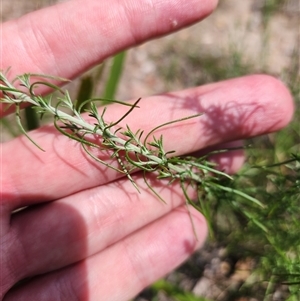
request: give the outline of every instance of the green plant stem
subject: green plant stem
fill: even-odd
[[[128,111],[119,119],[112,123],[107,123],[104,118],[107,107],[103,107],[101,115],[94,102],[101,99],[93,99],[82,102],[78,109],[74,105],[68,92],[64,92],[58,87],[46,81],[41,81],[30,83],[32,75],[28,74],[19,77],[12,83],[9,82],[3,73],[0,73],[0,90],[2,90],[4,95],[0,102],[16,106],[16,115],[18,124],[23,132],[34,144],[38,146],[29,136],[23,128],[20,117],[20,107],[21,103],[31,104],[33,108],[42,116],[46,113],[54,115],[54,125],[60,132],[68,137],[81,143],[87,153],[95,159],[87,147],[97,148],[101,150],[109,150],[112,152],[111,157],[116,159],[120,166],[119,170],[98,159],[98,161],[112,168],[125,174],[132,183],[138,189],[129,173],[135,170],[142,170],[145,172],[156,172],[158,180],[165,178],[171,181],[178,180],[181,182],[194,183],[198,186],[209,187],[239,195],[256,205],[264,207],[259,201],[246,194],[234,189],[221,185],[218,181],[218,177],[225,177],[231,179],[231,177],[224,173],[215,169],[213,165],[207,161],[205,156],[201,158],[187,157],[183,158],[169,156],[175,151],[165,152],[163,144],[163,137],[157,138],[153,135],[156,130],[164,126],[174,123],[201,116],[202,113],[186,117],[163,124],[152,129],[143,140],[143,131],[139,130],[134,133],[128,125],[124,128],[118,127],[119,123],[131,113],[134,109],[138,108],[140,98],[132,105],[118,101],[109,101],[129,106]],[[34,90],[37,85],[44,85],[61,92],[63,96],[58,98],[58,104],[53,106],[51,97],[43,97],[40,95],[36,95]],[[82,109],[87,104],[91,105],[86,111],[90,117],[94,119],[95,123],[87,122],[82,114]],[[101,145],[95,144],[87,139],[87,135],[101,136],[102,140]],[[29,92],[28,94],[15,87],[15,82],[19,82],[22,86],[27,88]],[[152,142],[147,142],[151,135]],[[187,197],[187,204],[191,202]]]
[[[23,102],[29,103],[38,108],[46,109],[47,113],[50,113],[55,116],[58,120],[71,122],[69,123],[79,126],[83,129],[87,131],[96,135],[105,136],[105,138],[110,140],[118,151],[128,151],[139,154],[148,159],[148,160],[145,164],[151,166],[155,166],[164,164],[164,161],[142,145],[137,145],[130,143],[126,140],[122,138],[117,136],[110,130],[111,126],[108,127],[106,123],[103,120],[99,119],[99,123],[96,128],[95,125],[86,122],[81,115],[77,114],[72,116],[65,112],[60,110],[49,103],[45,102],[43,98],[39,96],[34,96],[30,97],[24,93],[15,89],[10,83],[6,82],[4,83],[10,88],[9,93],[17,98],[13,100],[16,104]],[[168,168],[174,171],[175,175],[178,174],[184,174],[187,170],[187,168],[183,168],[168,162]],[[190,175],[191,179],[196,181],[201,182],[201,178],[197,175],[192,173]],[[66,94],[68,101],[70,95]],[[2,84],[0,88],[5,88]],[[196,117],[200,115],[196,115],[191,117]],[[180,121],[185,119],[175,120]],[[136,107],[137,104],[132,106]]]

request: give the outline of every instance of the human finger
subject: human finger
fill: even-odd
[[[256,75],[226,81],[191,89],[143,99],[140,104],[140,108],[133,111],[121,125],[129,124],[134,133],[138,129],[142,129],[146,133],[159,124],[198,113],[205,113],[198,118],[187,120],[164,127],[154,133],[158,137],[163,133],[165,151],[176,150],[176,155],[186,154],[205,148],[227,142],[251,137],[278,130],[286,125],[292,117],[293,111],[293,102],[290,94],[280,81],[268,76]],[[97,163],[84,152],[78,142],[72,142],[67,138],[57,133],[53,127],[47,126],[30,133],[31,137],[41,145],[47,152],[42,152],[34,147],[24,136],[2,145],[2,155],[5,160],[2,169],[6,177],[1,179],[2,183],[4,200],[8,204],[5,208],[10,209],[59,198],[79,191],[109,182],[120,176],[117,172]],[[118,105],[112,105],[107,112],[107,123],[114,121],[125,113],[125,108]],[[111,159],[107,153],[99,153],[100,158],[116,167],[118,163]],[[18,152],[14,150],[23,150]]]
[[[216,5],[218,0],[193,0],[189,1],[179,0],[173,1],[122,0],[103,1],[95,0],[74,0],[65,2],[33,12],[18,19],[2,23],[1,40],[5,42],[2,45],[2,56],[0,69],[5,70],[10,66],[12,75],[21,74],[27,72],[33,73],[52,74],[71,79],[108,57],[122,50],[139,44],[147,40],[167,34],[199,21],[212,12]]]
[[[168,185],[168,180],[161,181],[146,175],[147,182],[162,199],[164,203],[151,191],[140,173],[132,177],[139,188],[139,193],[131,182],[124,178],[114,182],[77,193],[68,197],[39,206],[31,207],[16,213],[11,217],[9,230],[7,234],[6,247],[9,251],[3,254],[3,262],[12,263],[2,269],[2,274],[6,281],[6,289],[22,279],[56,270],[84,259],[104,249],[159,218],[185,202],[180,184]],[[195,197],[195,193],[192,189],[189,193],[191,198]]]
[[[195,236],[189,215],[184,207],[173,211],[169,214],[136,232],[101,252],[92,256],[81,262],[74,265],[34,279],[11,291],[5,296],[4,301],[28,301],[33,299],[46,301],[65,300],[103,300],[107,301],[118,300],[128,300],[133,297],[144,288],[176,267],[190,256],[195,250],[203,245],[207,232],[207,227],[203,215],[191,208],[192,217],[198,240]]]

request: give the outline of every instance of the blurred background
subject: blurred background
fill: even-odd
[[[293,94],[297,108],[294,120],[291,125],[279,133],[257,138],[245,143],[252,146],[247,152],[248,160],[243,169],[229,185],[243,189],[262,201],[271,201],[263,211],[247,206],[237,209],[231,195],[215,195],[206,197],[209,209],[206,217],[211,225],[211,234],[205,248],[194,255],[188,262],[147,289],[136,297],[135,301],[207,301],[211,300],[230,301],[278,301],[285,300],[300,301],[300,150],[300,54],[300,0],[220,0],[218,7],[214,13],[202,22],[171,35],[149,42],[120,54],[96,67],[68,86],[73,96],[77,98],[100,96],[122,100],[135,99],[167,91],[177,90],[252,73],[267,73],[281,79],[290,89]],[[1,14],[3,22],[20,16],[31,11],[63,1],[31,0],[1,0]],[[10,139],[20,133],[11,125],[10,118],[2,120],[2,141]],[[26,114],[28,130],[39,125],[29,110]],[[271,229],[267,234],[263,231],[263,227]]]

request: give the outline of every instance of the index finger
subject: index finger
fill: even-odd
[[[174,31],[200,20],[212,12],[218,0],[175,0],[160,1],[156,0],[125,0],[121,1],[117,0],[106,1],[102,0],[74,0],[55,5],[29,14],[17,20],[4,23],[2,27],[2,56],[0,69],[5,70],[11,66],[13,75],[20,74],[25,72],[53,74],[70,79],[110,56],[126,48],[136,45],[145,41]]]

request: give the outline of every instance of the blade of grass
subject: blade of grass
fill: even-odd
[[[30,107],[27,107],[24,109],[25,113],[25,118],[27,131],[30,131],[36,129],[40,126],[39,122],[39,118],[35,110]]]
[[[124,64],[126,53],[127,52],[122,52],[118,54],[113,58],[113,62],[111,67],[109,76],[106,84],[104,93],[103,98],[113,99],[115,98],[115,94],[120,80]]]
[[[83,78],[82,78],[77,96],[76,107],[77,110],[81,107],[82,103],[86,101],[87,99],[91,99],[94,87],[94,84],[92,76],[87,76]],[[87,102],[82,108],[82,110],[88,109],[89,106]]]

